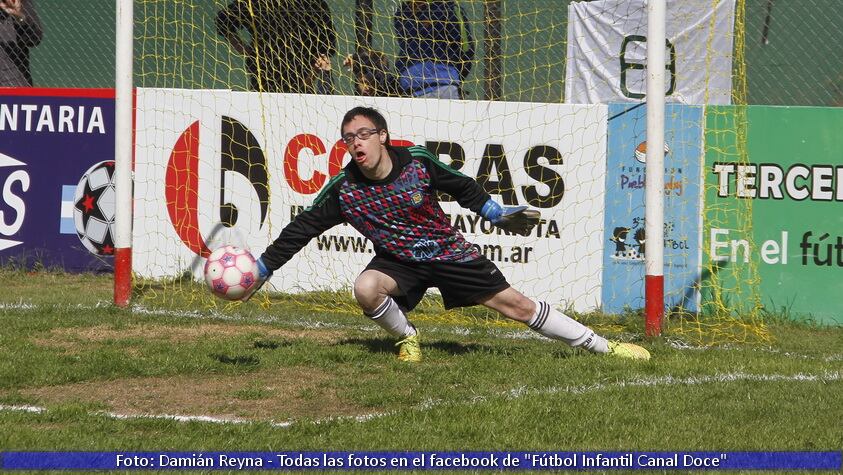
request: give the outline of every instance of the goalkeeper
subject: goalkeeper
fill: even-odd
[[[385,118],[375,109],[357,106],[345,114],[341,126],[342,140],[347,144],[352,161],[322,189],[310,208],[299,214],[284,229],[258,260],[262,284],[313,238],[340,223],[348,222],[373,243],[376,255],[354,282],[354,295],[364,314],[398,340],[398,359],[417,363],[421,358],[419,332],[406,316],[420,301],[429,287],[439,287],[445,308],[483,305],[524,324],[542,335],[589,351],[636,359],[649,359],[648,351],[638,345],[608,341],[587,327],[552,308],[548,303],[532,301],[510,286],[496,265],[482,255],[450,223],[437,201],[436,191],[448,193],[462,206],[476,212],[505,231],[527,236],[539,220],[539,212],[522,207],[500,207],[477,182],[440,162],[423,147],[394,147],[389,144],[389,135]]]

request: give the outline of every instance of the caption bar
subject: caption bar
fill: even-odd
[[[457,470],[557,470],[564,469],[587,470],[627,469],[728,470],[842,470],[841,452],[207,452],[0,452],[0,469],[7,470],[173,470],[192,469],[215,470]]]

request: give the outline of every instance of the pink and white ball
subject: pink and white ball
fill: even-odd
[[[206,262],[204,270],[205,279],[213,294],[227,300],[239,300],[249,292],[256,284],[259,274],[258,266],[254,257],[246,250],[228,245],[217,249],[211,253]]]

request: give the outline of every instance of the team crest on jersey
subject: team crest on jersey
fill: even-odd
[[[423,195],[421,191],[415,191],[411,196],[411,202],[414,207],[417,207],[421,205],[423,201]]]

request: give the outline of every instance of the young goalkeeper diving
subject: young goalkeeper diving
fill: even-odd
[[[284,229],[258,260],[261,284],[313,238],[340,223],[347,222],[374,243],[375,256],[354,282],[354,295],[364,314],[398,340],[398,359],[415,363],[421,360],[419,332],[406,316],[420,301],[429,287],[439,287],[445,308],[485,305],[545,336],[593,352],[634,359],[650,359],[649,351],[637,345],[606,340],[587,327],[554,309],[547,303],[534,301],[510,286],[496,265],[479,253],[450,223],[437,201],[437,190],[449,194],[462,206],[479,214],[506,231],[527,236],[540,220],[539,213],[524,206],[502,207],[474,180],[443,164],[423,147],[394,147],[389,144],[389,134],[385,117],[374,108],[356,107],[345,113],[340,131],[353,160],[323,188],[310,208],[299,214]]]

